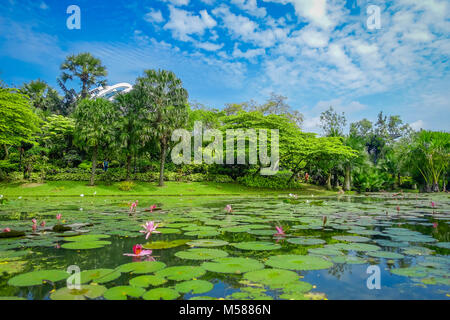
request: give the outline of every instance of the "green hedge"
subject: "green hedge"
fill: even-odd
[[[175,172],[166,171],[164,175],[165,181],[203,182],[208,181],[223,183],[229,182],[233,182],[233,179],[225,175],[210,175],[198,173],[192,174],[183,174]],[[53,172],[47,173],[44,177],[44,181],[89,181],[91,174],[88,170],[78,169],[69,169],[57,173]],[[95,180],[100,181],[113,183],[114,182],[126,181],[126,171],[119,169],[109,169],[106,173],[101,170],[97,170]],[[149,182],[155,182],[159,180],[159,172],[148,172],[144,173],[130,174],[130,179],[134,181]],[[19,181],[23,181],[23,173],[19,172],[11,172],[8,175],[6,180],[12,182]],[[28,182],[42,182],[42,177],[40,173],[32,173],[30,180],[25,180]]]
[[[257,173],[244,176],[237,179],[238,182],[246,186],[253,187],[265,188],[274,189],[300,188],[300,184],[293,179],[290,183],[289,180],[292,174],[289,172],[280,172],[275,175],[271,176],[263,176]]]

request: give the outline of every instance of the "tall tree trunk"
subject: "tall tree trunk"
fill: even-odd
[[[99,146],[95,146],[93,151],[92,162],[92,168],[90,180],[90,186],[94,186],[95,180],[95,174],[97,165],[98,147]]]
[[[351,173],[351,169],[350,165],[346,165],[345,168],[344,186],[344,190],[346,191],[350,191],[351,189],[351,183],[350,179]]]
[[[332,177],[331,170],[330,173],[328,175],[327,179],[326,186],[328,190],[332,190],[331,179],[331,175]]]
[[[160,187],[164,186],[164,171],[166,156],[167,149],[167,145],[165,141],[165,139],[164,138],[161,142],[161,147],[160,170],[159,185]]]
[[[398,182],[396,183],[398,183],[398,187],[402,186],[401,185],[401,175],[399,172],[397,175]]]
[[[9,157],[9,150],[6,144],[4,144],[4,148],[5,154],[4,160],[7,160]]]
[[[127,181],[130,180],[130,176],[131,166],[132,156],[129,154],[127,157],[127,172],[126,179]]]
[[[446,175],[444,172],[443,179],[443,190],[441,191],[446,192],[447,192],[446,187],[446,182],[447,178],[446,180]]]
[[[439,183],[436,181],[434,181],[432,187],[432,192],[437,192],[441,191],[439,189]]]

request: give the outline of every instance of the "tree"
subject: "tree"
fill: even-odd
[[[334,137],[343,136],[343,131],[346,124],[346,119],[344,113],[340,115],[335,111],[331,105],[329,109],[321,113],[320,119],[322,128],[325,136],[330,137]]]
[[[145,93],[145,106],[152,115],[152,119],[150,124],[153,135],[159,144],[160,150],[160,169],[159,186],[164,186],[164,171],[166,158],[171,146],[171,136],[174,130],[185,126],[188,115],[188,92],[183,88],[181,80],[172,72],[164,70],[146,70],[143,76],[137,79],[135,87]]]
[[[151,120],[151,114],[149,109],[145,108],[146,104],[146,95],[142,88],[134,88],[131,92],[124,94],[119,94],[116,99],[116,103],[119,111],[119,118],[117,124],[117,137],[116,141],[121,149],[126,158],[127,166],[127,181],[130,177],[131,165],[132,157],[140,153],[147,142],[151,141],[152,135],[151,127],[149,124]]]
[[[425,181],[427,192],[439,192],[439,182],[442,176],[445,176],[448,169],[450,150],[450,133],[444,132],[437,132],[421,130],[416,136],[413,142],[411,150],[404,156],[408,156],[410,165],[414,166],[420,173]]]
[[[98,153],[100,149],[104,150],[110,148],[114,140],[116,129],[117,117],[118,113],[113,103],[105,99],[98,98],[93,100],[85,99],[81,100],[74,112],[75,126],[75,144],[88,151],[92,151],[92,168],[90,181],[90,185],[93,186],[95,181],[95,174],[97,163]]]
[[[39,127],[41,122],[40,118],[34,113],[29,101],[18,89],[0,88],[0,143],[3,147],[5,152],[5,159],[8,158],[10,146],[20,146],[25,143],[31,144],[35,144],[34,136],[40,129]]]
[[[30,101],[34,108],[41,110],[47,114],[54,113],[59,111],[61,106],[62,100],[55,89],[51,88],[47,83],[38,79],[39,80],[32,81],[23,85],[20,91],[29,97]]]
[[[90,53],[80,53],[82,54],[68,56],[62,64],[60,68],[63,72],[60,78],[60,83],[65,86],[62,86],[64,91],[67,80],[74,80],[74,78],[78,78],[82,85],[80,93],[81,99],[87,98],[90,90],[93,85],[97,86],[105,86],[107,81],[101,78],[108,76],[107,75],[106,67],[101,65],[101,60],[92,56]]]
[[[46,147],[48,150],[49,157],[57,160],[61,160],[64,156],[70,149],[72,146],[74,133],[75,123],[72,118],[65,117],[61,115],[52,115],[47,118],[45,123],[42,128],[42,136],[39,141],[42,145]]]

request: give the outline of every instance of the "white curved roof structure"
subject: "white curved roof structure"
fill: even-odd
[[[120,83],[112,86],[100,87],[99,87],[90,91],[91,98],[104,98],[109,100],[112,101],[114,100],[116,95],[120,93],[126,93],[131,91],[133,87],[130,84],[126,83]]]

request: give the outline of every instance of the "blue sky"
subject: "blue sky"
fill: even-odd
[[[399,115],[416,129],[449,130],[450,99],[449,55],[450,3],[446,0],[397,0],[393,1],[363,0],[139,0],[132,1],[107,0],[3,0],[0,9],[0,78],[10,85],[20,86],[24,82],[39,78],[56,87],[56,80],[60,73],[59,66],[67,55],[88,51],[101,59],[108,70],[108,83],[132,82],[147,68],[159,68],[172,70],[181,78],[190,95],[190,100],[220,109],[227,103],[247,101],[253,99],[262,103],[274,92],[287,96],[289,104],[305,115],[304,130],[319,132],[319,114],[331,105],[339,111],[345,112],[349,122],[367,118],[374,121],[379,111],[394,115]],[[66,26],[67,6],[77,4],[81,10],[81,30],[69,30]],[[367,9],[371,4],[380,7],[380,29],[369,29]]]

